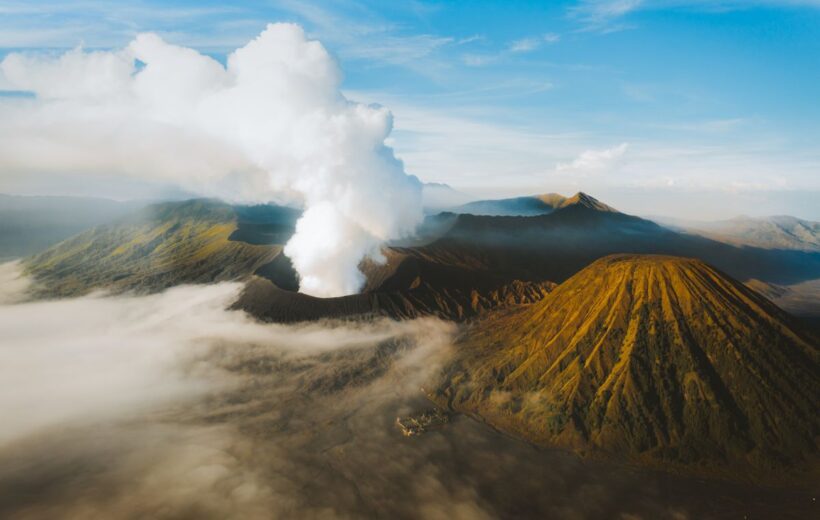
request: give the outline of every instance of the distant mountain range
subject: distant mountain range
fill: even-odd
[[[820,223],[803,220],[789,216],[776,216],[756,218],[742,216],[727,220],[711,222],[701,222],[680,220],[658,217],[652,219],[662,224],[683,231],[709,237],[718,240],[739,245],[745,245],[770,249],[787,249],[820,252]]]
[[[40,196],[14,196],[0,194],[0,260],[27,256],[33,254],[89,228],[107,223],[147,204],[139,201],[121,202],[106,199],[92,198]]]
[[[558,209],[569,206],[579,204],[602,211],[615,211],[614,209],[583,193],[579,193],[569,198],[553,193],[504,199],[474,201],[449,209],[452,213],[486,216],[534,216],[548,214]]]
[[[808,251],[780,250],[738,246],[691,234],[678,232],[641,218],[621,213],[585,194],[581,193],[564,201],[560,207],[546,214],[528,217],[512,216],[486,216],[467,214],[456,215],[443,234],[416,250],[431,258],[469,258],[484,269],[524,280],[546,279],[560,283],[596,259],[614,253],[652,253],[700,258],[743,280],[754,278],[773,283],[790,284],[820,278],[820,254]]]
[[[426,313],[470,317],[481,305],[472,305],[473,289],[485,296],[517,282],[536,285],[546,281],[560,283],[596,259],[614,253],[655,253],[701,258],[742,280],[757,279],[767,283],[790,284],[820,278],[820,253],[739,247],[699,236],[672,231],[653,222],[619,212],[588,195],[581,193],[569,198],[550,197],[556,208],[547,214],[530,217],[485,216],[445,213],[427,218],[423,237],[387,248],[387,266],[361,266],[367,275],[366,294],[404,291],[417,297],[424,291],[446,291],[455,301],[438,294],[423,305],[393,304],[405,310],[391,312],[398,316],[413,316],[424,307]],[[289,292],[298,288],[298,281],[286,257],[279,258],[282,247],[292,233],[298,210],[269,205],[244,207],[204,200],[156,204],[131,215],[79,235],[28,260],[26,266],[44,292],[62,295],[78,294],[96,288],[153,291],[181,282],[205,282],[258,276]],[[386,309],[384,305],[371,301],[354,307]]]
[[[820,251],[820,223],[798,219],[790,216],[752,217],[741,216],[729,220],[713,221],[691,221],[666,217],[649,217],[649,219],[673,230],[695,234],[736,245],[746,245],[759,248],[810,251]],[[590,197],[582,193],[569,198],[553,193],[494,200],[479,200],[447,208],[452,213],[482,216],[535,216],[548,214],[567,205],[575,204],[577,197]],[[604,211],[615,211],[614,209],[596,200],[595,203],[600,205],[597,209]]]
[[[152,205],[135,213],[77,235],[25,261],[26,270],[37,280],[34,291],[42,296],[77,296],[99,287],[113,292],[130,291],[150,292],[185,283],[204,283],[242,278],[273,260],[281,250],[281,246],[263,245],[268,234],[275,233],[285,226],[288,237],[299,212],[271,206],[268,211],[233,206],[213,200],[193,200]],[[269,225],[272,216],[279,219]],[[238,236],[245,240],[234,240]]]
[[[470,196],[457,190],[446,184],[442,183],[424,183],[422,186],[422,195],[425,212],[429,214],[433,214],[441,211],[464,203],[472,199]]]
[[[702,473],[736,471],[766,480],[784,469],[816,470],[820,417],[816,414],[820,387],[820,355],[817,339],[796,326],[792,318],[763,297],[698,260],[656,256],[614,255],[598,260],[557,287],[547,298],[529,307],[496,313],[472,324],[457,345],[458,354],[435,393],[435,400],[456,410],[474,413],[498,428],[542,444],[563,446],[590,454],[603,453],[641,463]]]

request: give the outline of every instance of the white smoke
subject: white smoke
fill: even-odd
[[[385,108],[349,102],[340,92],[341,73],[335,61],[318,41],[309,41],[299,25],[271,23],[258,37],[229,55],[226,66],[192,49],[172,45],[153,34],[140,34],[125,49],[93,53],[77,49],[58,56],[10,54],[0,64],[0,87],[35,92],[35,99],[5,99],[0,106],[0,179],[25,175],[80,172],[98,175],[114,173],[174,183],[195,192],[241,201],[297,200],[306,210],[285,250],[301,277],[301,291],[318,296],[335,296],[357,292],[364,281],[357,264],[367,256],[380,260],[379,247],[384,241],[411,234],[422,218],[421,183],[407,174],[384,141],[392,130],[392,116]]]

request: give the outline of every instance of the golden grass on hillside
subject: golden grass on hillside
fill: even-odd
[[[436,398],[460,410],[477,413],[494,425],[540,443],[623,457],[644,463],[696,469],[752,468],[761,475],[771,468],[816,467],[820,420],[816,414],[820,397],[820,355],[815,339],[795,328],[793,320],[765,298],[698,260],[659,256],[615,255],[597,261],[559,286],[539,304],[489,317],[472,326],[459,342],[458,361],[449,367]]]

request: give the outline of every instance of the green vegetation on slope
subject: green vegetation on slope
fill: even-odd
[[[276,257],[282,249],[278,246],[256,245],[229,239],[238,228],[236,212],[231,206],[211,200],[192,200],[180,203],[167,203],[150,206],[137,214],[108,225],[100,226],[69,239],[26,261],[25,268],[36,280],[35,293],[41,296],[71,296],[83,294],[97,288],[115,291],[155,291],[183,283],[204,283],[245,278]]]

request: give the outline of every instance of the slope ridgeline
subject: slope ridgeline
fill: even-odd
[[[494,314],[475,323],[459,341],[457,360],[448,368],[434,398],[458,410],[475,413],[494,426],[538,443],[565,447],[591,454],[617,455],[639,463],[705,473],[746,472],[763,477],[767,471],[792,467],[817,468],[818,410],[820,402],[820,356],[816,339],[796,328],[790,316],[753,291],[698,260],[659,256],[615,255],[598,260],[557,287],[546,299],[528,307]]]

